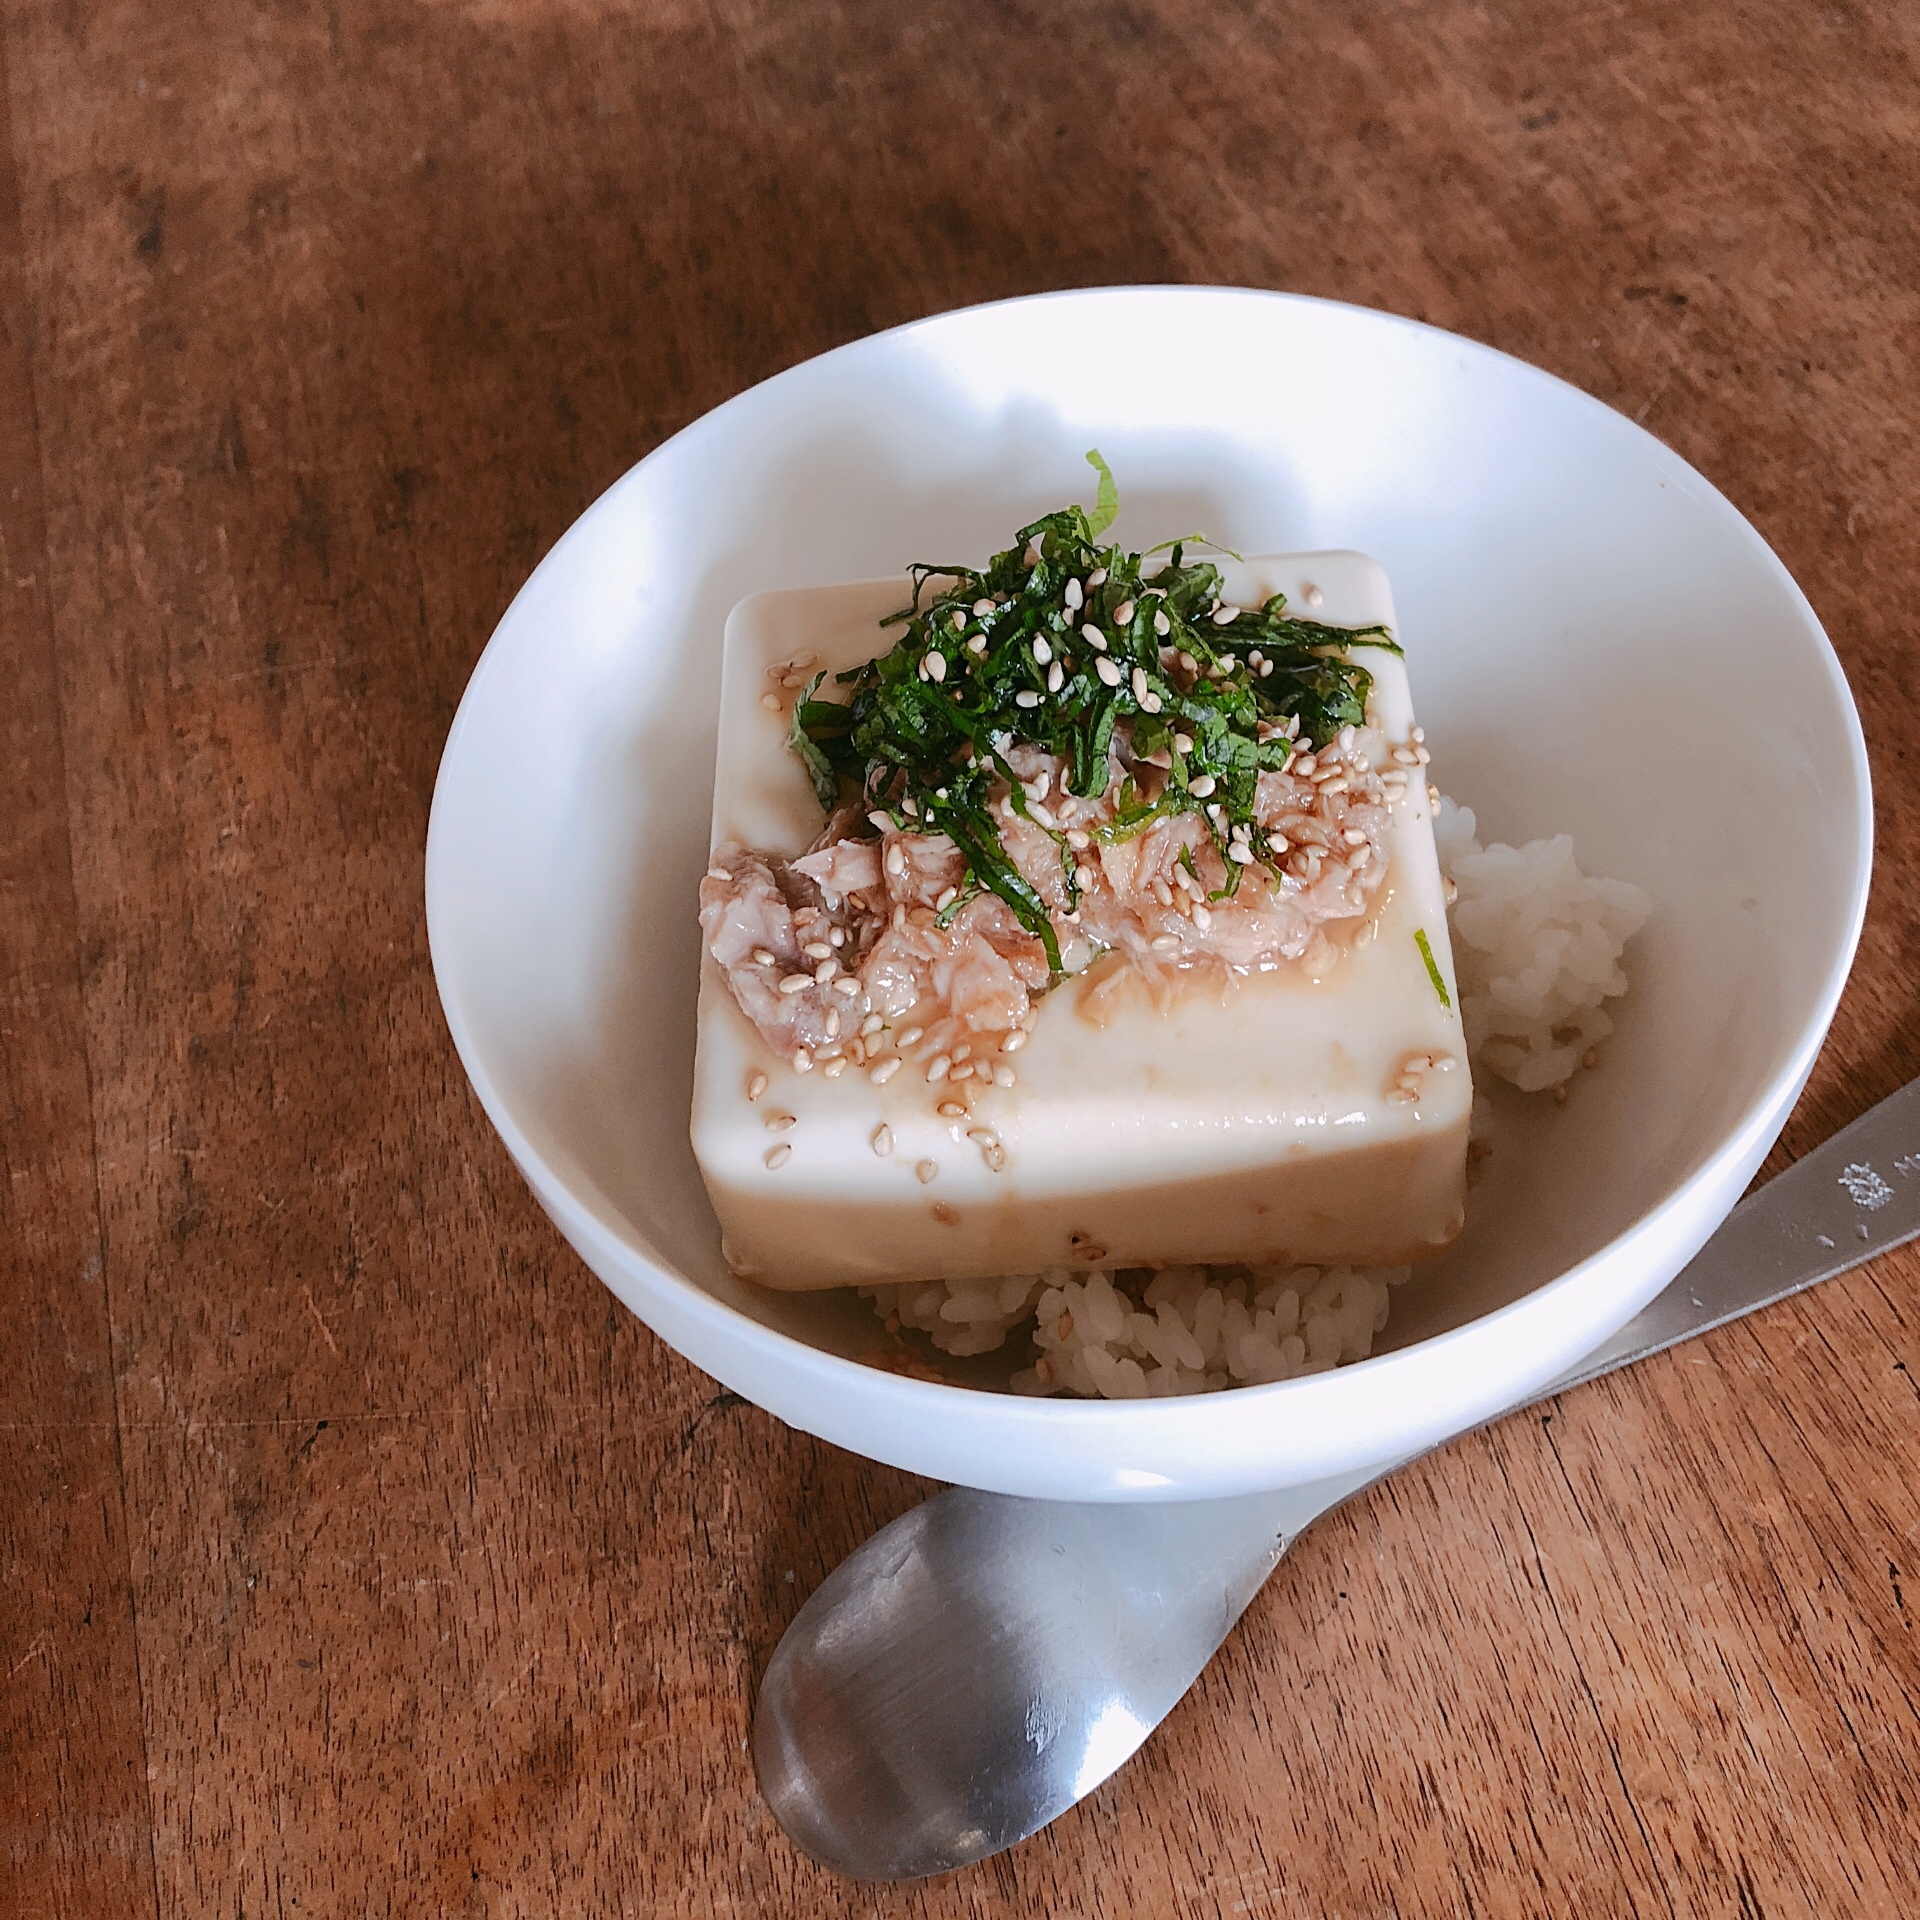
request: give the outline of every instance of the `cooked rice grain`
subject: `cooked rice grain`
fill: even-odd
[[[1601,1003],[1626,993],[1629,981],[1619,962],[1626,943],[1647,921],[1653,904],[1643,889],[1629,883],[1588,877],[1576,865],[1570,836],[1532,841],[1521,847],[1479,845],[1474,813],[1442,797],[1436,812],[1435,832],[1442,865],[1459,890],[1449,921],[1467,1048],[1475,1074],[1493,1074],[1528,1092],[1550,1089],[1570,1080],[1586,1051],[1614,1029]]]
[[[1064,1269],[991,1281],[906,1283],[863,1289],[889,1325],[923,1330],[942,1351],[965,1356],[995,1349],[1031,1316],[1036,1363],[1012,1376],[1014,1391],[1041,1396],[1063,1390],[1086,1397],[1139,1398],[1191,1393],[1290,1379],[1365,1357],[1388,1316],[1388,1288],[1409,1276],[1410,1268],[1220,1268],[1170,1266],[1131,1286],[1102,1271],[1080,1274]]]

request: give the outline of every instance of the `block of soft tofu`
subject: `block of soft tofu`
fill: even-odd
[[[876,1087],[864,1071],[797,1073],[741,1012],[711,956],[703,956],[691,1137],[733,1268],[778,1289],[1192,1262],[1398,1265],[1438,1253],[1462,1225],[1470,1092],[1424,766],[1394,810],[1375,935],[1317,979],[1296,965],[1177,995],[1163,1012],[1138,992],[1097,1025],[1086,1010],[1087,981],[1073,978],[1044,996],[1013,1087],[987,1090],[967,1125],[990,1124],[1005,1147],[998,1172],[935,1107],[939,1092],[912,1066]],[[899,579],[754,595],[733,610],[725,634],[712,839],[797,857],[820,833],[822,814],[805,771],[786,746],[787,712],[768,710],[769,668],[811,652],[830,673],[877,656],[898,634],[875,623],[907,602],[909,583]],[[1281,590],[1294,610],[1342,627],[1383,622],[1400,638],[1383,569],[1360,553],[1326,552],[1223,562],[1227,598],[1252,605]],[[1406,743],[1415,720],[1403,661],[1377,648],[1354,653],[1374,676],[1368,719],[1392,742]],[[1399,1091],[1406,1061],[1423,1054],[1452,1065],[1417,1075],[1418,1099]],[[1423,931],[1452,1003],[1443,1005],[1415,936]],[[880,1158],[870,1144],[882,1122],[892,1130],[892,1153]],[[768,1089],[749,1101],[748,1085],[764,1072]]]

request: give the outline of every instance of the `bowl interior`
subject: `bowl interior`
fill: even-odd
[[[1093,493],[1083,451],[1099,446],[1121,483],[1120,537],[1137,546],[1197,528],[1242,552],[1357,546],[1387,567],[1439,785],[1478,812],[1483,840],[1571,833],[1583,867],[1645,886],[1655,917],[1628,954],[1633,986],[1600,1070],[1581,1078],[1568,1104],[1504,1098],[1496,1149],[1457,1246],[1400,1294],[1384,1346],[1404,1346],[1486,1315],[1592,1255],[1690,1180],[1763,1102],[1783,1105],[1831,1009],[1864,899],[1867,802],[1858,727],[1839,670],[1804,599],[1746,522],[1683,462],[1616,413],[1514,360],[1392,317],[1271,294],[1140,289],[1054,297],[949,315],[827,355],[744,395],[669,442],[611,490],[547,558],[503,620],[469,687],[441,769],[429,852],[429,910],[438,985],[468,1068],[537,1190],[566,1192],[604,1237],[596,1264],[631,1262],[634,1305],[677,1275],[758,1323],[837,1353],[872,1343],[872,1317],[846,1297],[765,1295],[730,1278],[686,1138],[699,952],[693,902],[706,851],[721,626],[746,592],[886,574],[914,560],[983,557],[1031,514]]]

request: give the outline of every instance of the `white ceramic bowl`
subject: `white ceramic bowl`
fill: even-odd
[[[1700,475],[1625,418],[1537,369],[1386,314],[1237,290],[1139,289],[1068,293],[949,314],[829,353],[739,396],[665,443],[601,498],[545,559],[503,618],[468,686],[439,770],[426,861],[431,954],[453,1040],[488,1114],[558,1228],[617,1296],[694,1363],[798,1428],[937,1478],[1050,1498],[1202,1497],[1309,1481],[1413,1452],[1524,1398],[1620,1326],[1686,1262],[1741,1193],[1801,1089],[1835,1006],[1863,917],[1872,833],[1865,748],[1843,675],[1809,605],[1756,533]],[[1042,1401],[900,1378],[844,1358],[874,1337],[870,1312],[844,1297],[763,1295],[730,1277],[686,1138],[699,955],[694,902],[707,844],[720,635],[729,608],[752,590],[884,575],[915,559],[984,556],[1026,517],[1092,491],[1082,452],[1097,444],[1121,480],[1119,536],[1135,546],[1196,527],[1245,552],[1360,547],[1386,564],[1439,781],[1480,813],[1483,839],[1571,832],[1585,867],[1646,886],[1656,914],[1629,954],[1633,985],[1603,1065],[1564,1107],[1516,1103],[1449,1256],[1400,1292],[1381,1354],[1329,1375],[1193,1398],[1127,1403]]]

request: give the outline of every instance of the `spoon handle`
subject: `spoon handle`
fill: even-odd
[[[1483,1426],[1760,1310],[1920,1237],[1920,1079],[1888,1097],[1738,1204],[1685,1269],[1631,1321],[1537,1396],[1492,1417]],[[1420,1456],[1407,1455],[1384,1467],[1353,1473],[1272,1495],[1277,1535],[1269,1571],[1308,1524]]]

